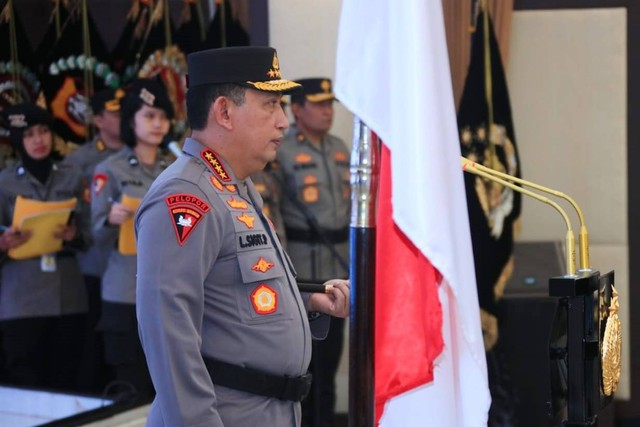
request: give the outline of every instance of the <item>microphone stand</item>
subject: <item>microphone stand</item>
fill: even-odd
[[[613,283],[613,271],[603,276],[589,267],[588,236],[581,211],[574,200],[560,192],[485,167],[462,157],[463,170],[501,184],[552,206],[558,210],[567,224],[567,275],[549,278],[549,296],[559,298],[550,345],[550,358],[554,359],[560,370],[566,365],[566,383],[557,388],[552,387],[552,408],[555,413],[562,413],[562,408],[553,407],[555,403],[566,400],[567,410],[562,425],[575,427],[597,426],[598,411],[609,403],[619,380],[620,350],[620,335]],[[576,275],[575,266],[575,252],[571,228],[567,215],[552,201],[536,193],[518,186],[514,182],[529,186],[566,199],[575,207],[581,222],[581,270]],[[607,343],[607,350],[612,353],[609,358],[617,362],[602,363],[602,335],[611,328],[609,336],[617,335]],[[613,387],[607,387],[606,399],[600,400],[603,381],[603,370],[607,376],[607,386],[611,383]]]

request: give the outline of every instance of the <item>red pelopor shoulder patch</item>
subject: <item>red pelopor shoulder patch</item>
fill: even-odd
[[[99,194],[102,190],[106,184],[108,179],[106,174],[98,173],[93,176],[92,183],[92,187],[94,195],[99,195]]]
[[[174,194],[165,198],[172,220],[178,243],[182,246],[205,214],[211,210],[210,206],[199,197],[189,194]]]

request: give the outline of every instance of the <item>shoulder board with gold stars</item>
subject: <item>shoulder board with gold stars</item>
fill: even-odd
[[[230,176],[215,153],[209,149],[205,149],[200,152],[201,157],[204,161],[210,168],[213,172],[222,182],[226,183],[233,182]]]

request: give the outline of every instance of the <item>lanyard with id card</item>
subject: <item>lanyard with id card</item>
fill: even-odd
[[[56,254],[45,254],[41,256],[41,264],[40,264],[42,273],[43,272],[55,272],[57,268],[56,258]]]

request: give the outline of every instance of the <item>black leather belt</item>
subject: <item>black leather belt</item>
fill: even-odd
[[[280,376],[267,373],[251,368],[247,368],[209,358],[203,357],[206,366],[213,383],[222,386],[263,396],[276,398],[281,400],[300,401],[304,399],[310,390],[312,378],[310,373],[297,377]]]
[[[324,241],[316,230],[308,229],[286,228],[285,231],[287,240],[292,241],[301,241],[313,243],[323,243]],[[323,229],[322,233],[326,238],[329,243],[342,243],[348,241],[350,232],[349,227],[344,227],[344,228],[335,230]]]

